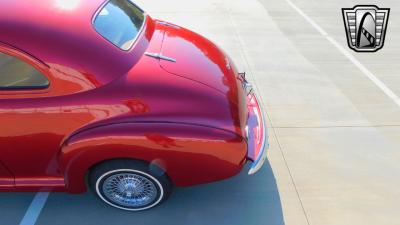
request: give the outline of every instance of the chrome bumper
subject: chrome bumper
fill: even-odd
[[[247,133],[248,145],[248,149],[247,158],[252,161],[251,167],[248,172],[249,175],[256,173],[262,166],[267,158],[267,149],[269,148],[268,137],[267,129],[264,116],[265,115],[256,94],[252,92],[250,92],[247,97],[248,119],[246,129]]]

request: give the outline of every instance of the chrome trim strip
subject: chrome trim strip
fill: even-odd
[[[263,135],[262,140],[261,151],[258,156],[256,160],[251,164],[251,167],[248,172],[248,175],[250,175],[254,174],[260,170],[264,163],[267,158],[267,151],[269,147],[268,136],[268,132],[265,121],[264,115],[265,115],[264,111],[256,94],[257,93],[253,93],[253,96],[257,102],[260,109],[261,114],[260,116],[261,122],[263,125]]]

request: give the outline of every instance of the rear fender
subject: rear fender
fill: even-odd
[[[102,162],[113,159],[131,159],[142,160],[157,165],[165,171],[175,185],[185,186],[209,182],[226,178],[237,174],[241,169],[245,161],[247,152],[247,146],[243,138],[232,132],[205,126],[189,124],[165,123],[119,123],[92,128],[73,135],[65,143],[59,155],[59,159],[61,171],[65,178],[66,187],[69,192],[78,193],[86,191],[85,176],[92,167]]]

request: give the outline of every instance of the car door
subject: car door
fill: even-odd
[[[58,164],[59,153],[66,138],[78,129],[92,122],[125,112],[130,109],[125,106],[110,104],[106,104],[96,101],[98,97],[94,95],[88,96],[85,91],[94,89],[95,85],[88,79],[66,67],[51,67],[34,57],[18,49],[2,46],[0,41],[0,162],[4,166],[0,166],[0,187],[7,184],[14,183],[15,188],[34,189],[39,187],[62,188],[66,185]]]
[[[0,186],[6,187],[15,184],[15,186],[38,185],[36,181],[45,180],[44,178],[47,174],[52,182],[51,177],[56,175],[51,168],[51,162],[54,155],[50,150],[55,148],[58,144],[60,137],[56,134],[54,129],[49,129],[49,121],[47,122],[45,109],[42,107],[43,103],[43,98],[39,97],[48,91],[50,84],[49,79],[44,75],[35,67],[15,56],[0,52],[0,163]],[[54,127],[57,127],[56,121],[50,121]],[[57,110],[57,108],[47,110]]]

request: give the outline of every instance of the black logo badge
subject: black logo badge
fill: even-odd
[[[374,5],[358,5],[353,8],[343,8],[342,10],[345,28],[347,36],[348,44],[350,48],[357,52],[375,52],[381,49],[384,45],[385,37],[389,15],[390,9],[388,8],[380,8]]]

